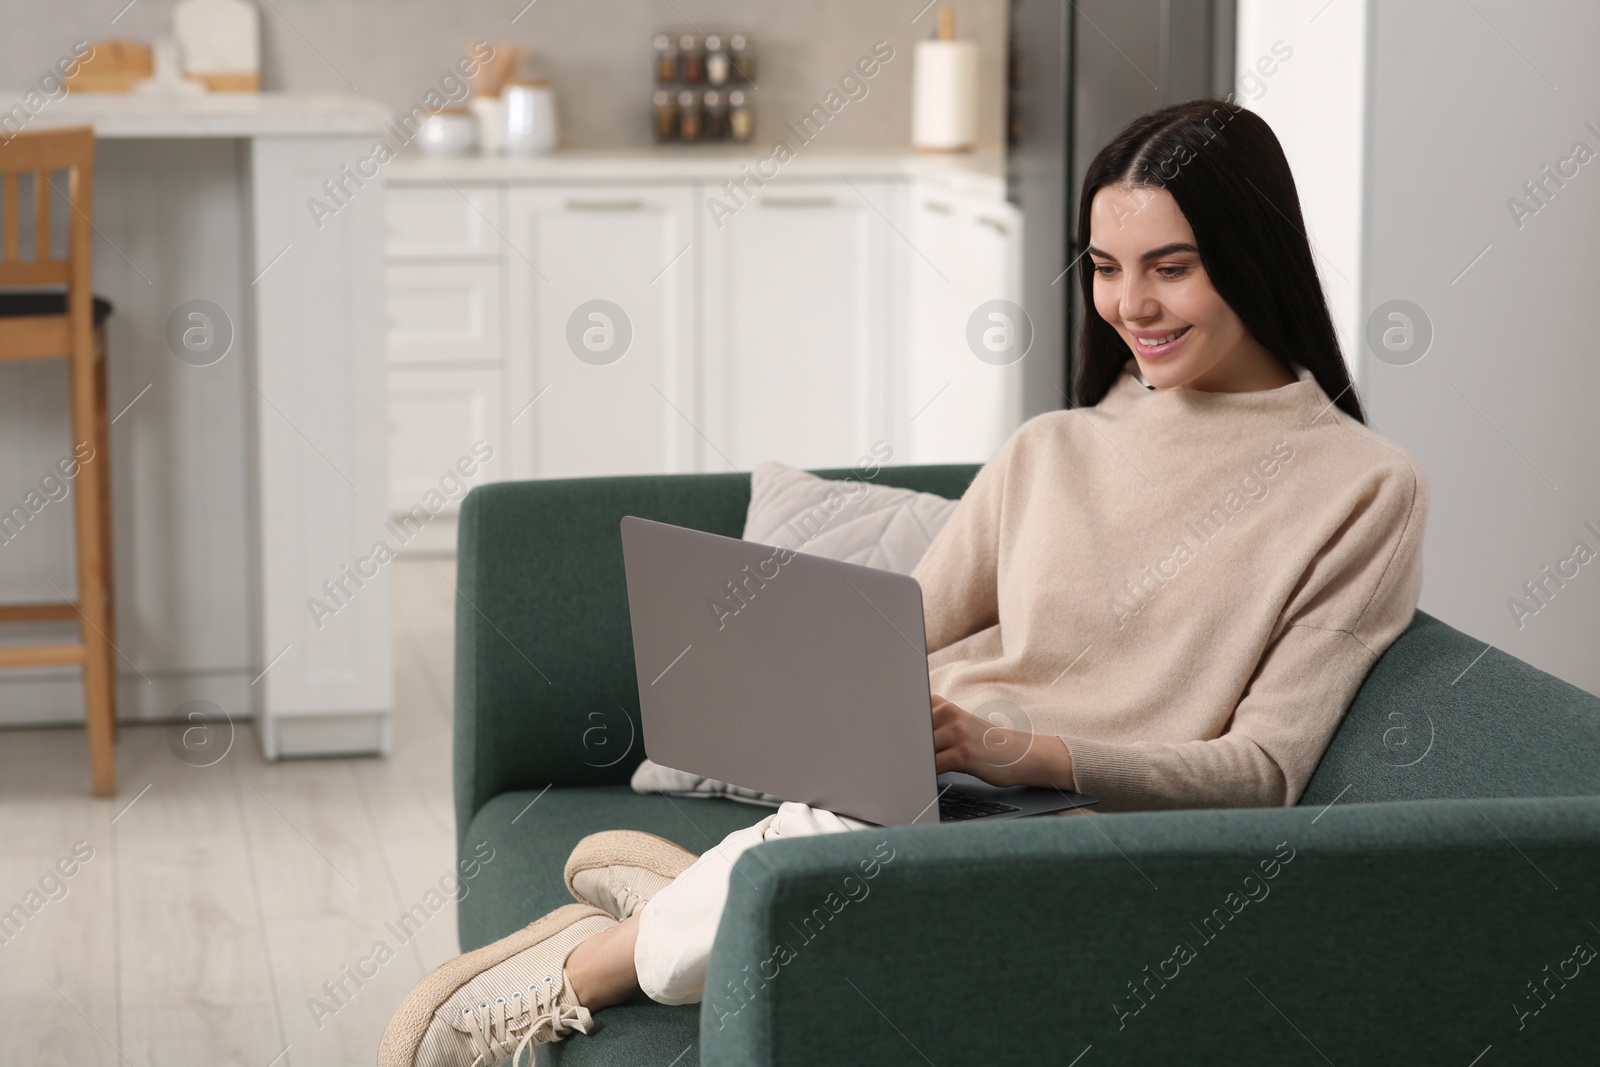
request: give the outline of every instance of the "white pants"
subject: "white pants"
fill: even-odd
[[[642,991],[654,1001],[671,1005],[697,1002],[702,999],[712,945],[727,898],[732,867],[740,854],[753,845],[772,840],[869,828],[871,824],[796,802],[785,802],[771,815],[752,826],[732,832],[653,897],[641,911],[634,961]]]

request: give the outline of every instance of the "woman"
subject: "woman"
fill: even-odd
[[[1294,805],[1369,668],[1410,622],[1418,597],[1427,483],[1409,457],[1366,427],[1324,303],[1288,163],[1266,123],[1230,102],[1204,99],[1162,109],[1133,122],[1094,159],[1084,180],[1077,237],[1089,260],[1078,274],[1087,313],[1078,345],[1077,408],[1038,415],[1019,428],[981,470],[913,573],[923,587],[937,766],[999,783],[1051,786],[1098,795],[1103,809]],[[492,1064],[524,1047],[590,1030],[592,1013],[642,992],[664,1004],[699,1001],[734,858],[761,840],[863,828],[865,823],[789,802],[699,858],[654,836],[618,830],[585,838],[567,864],[567,884],[578,900],[505,939],[439,967],[411,993],[383,1039],[383,1067]],[[998,726],[968,711],[996,700],[1018,709],[1020,722]]]

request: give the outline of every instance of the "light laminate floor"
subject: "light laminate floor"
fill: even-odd
[[[123,725],[117,745],[119,796],[100,800],[89,795],[83,730],[49,729],[0,732],[0,1064],[61,1064],[142,1067],[307,1067],[374,1064],[379,1036],[396,1004],[420,976],[458,951],[451,877],[455,870],[450,782],[450,710],[454,561],[404,560],[393,563],[397,678],[394,748],[390,757],[264,762],[249,723],[237,724],[228,754],[208,767],[179,760],[168,727]],[[4,924],[4,913],[19,905],[38,907],[20,927]]]

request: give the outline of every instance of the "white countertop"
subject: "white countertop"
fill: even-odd
[[[916,178],[937,180],[954,191],[998,199],[1005,198],[1004,154],[994,150],[966,153],[928,153],[906,148],[892,150],[797,148],[789,162],[776,163],[771,145],[758,142],[749,145],[647,146],[612,149],[571,149],[532,159],[497,156],[427,157],[409,147],[383,169],[390,182],[487,181],[605,181],[702,180],[716,183],[740,177],[745,164],[755,173],[757,163],[770,160],[762,170],[793,178]],[[394,144],[397,138],[386,126],[392,116],[382,106],[360,98],[333,94],[281,93],[224,93],[177,96],[81,92],[43,103],[23,128],[33,130],[90,124],[100,138],[211,138],[369,136]],[[0,114],[21,103],[25,91],[0,91]]]
[[[622,149],[572,149],[532,158],[474,155],[455,157],[430,157],[407,151],[383,168],[389,183],[463,182],[520,180],[561,182],[598,181],[702,180],[717,182],[741,178],[743,165],[769,178],[774,165],[781,176],[791,178],[921,178],[937,180],[956,191],[998,199],[1005,197],[1004,155],[998,152],[956,153],[925,153],[912,150],[797,150],[790,161],[778,165],[775,160],[758,172],[756,164],[771,157],[770,145],[753,144],[748,146],[651,146]]]
[[[77,92],[43,104],[23,129],[43,129],[90,124],[100,138],[218,138],[379,135],[390,116],[385,107],[354,97],[330,94],[277,93],[223,93],[176,96]],[[26,91],[0,92],[0,113],[20,106]]]

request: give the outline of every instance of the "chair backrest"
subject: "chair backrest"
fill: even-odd
[[[92,127],[76,127],[67,129],[20,133],[0,142],[0,234],[0,286],[66,286],[69,315],[80,311],[87,322],[91,306],[92,195],[95,143]],[[52,246],[52,193],[65,196],[69,212],[66,247],[58,256]],[[31,205],[32,248],[25,248],[22,239],[24,220],[21,209],[26,188]]]

